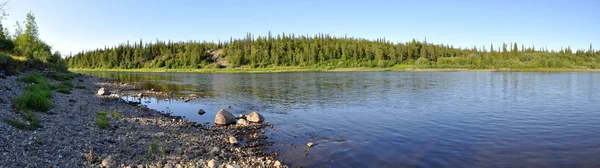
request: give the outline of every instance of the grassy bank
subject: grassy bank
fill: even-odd
[[[283,67],[261,68],[234,68],[212,69],[176,69],[154,68],[130,69],[91,69],[73,68],[68,70],[73,71],[95,71],[118,72],[172,72],[195,73],[272,73],[295,72],[369,72],[386,71],[409,72],[446,72],[469,71],[479,71],[512,72],[600,72],[600,69],[588,69],[582,68],[578,69],[572,68],[540,68],[518,69],[503,68],[495,69],[482,69],[460,68],[432,68],[418,67],[411,65],[399,65],[387,68],[370,68],[366,67],[348,68],[322,68],[300,67]]]
[[[24,77],[17,79],[21,82],[28,84],[24,89],[23,93],[15,98],[14,108],[22,117],[24,121],[18,118],[6,118],[5,121],[14,127],[26,130],[33,130],[40,127],[40,122],[35,112],[48,112],[52,107],[52,90],[55,90],[60,93],[67,94],[71,93],[74,84],[67,80],[71,78],[64,78],[65,80],[56,84],[51,84],[49,79],[45,76],[37,72],[33,72]],[[68,73],[57,73],[61,76],[72,76]],[[58,76],[56,75],[48,75],[51,76]]]

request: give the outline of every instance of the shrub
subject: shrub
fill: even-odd
[[[106,117],[107,112],[106,114],[106,112],[101,110],[102,111],[98,112],[97,119],[97,124],[100,128],[104,129],[108,128],[109,124],[109,122],[107,118]]]
[[[430,66],[430,62],[429,59],[422,57],[418,59],[417,60],[415,63],[416,66],[421,67],[428,67]]]
[[[70,81],[64,81],[59,84],[61,84],[70,87],[68,88],[73,88],[74,86],[74,84]]]
[[[19,81],[25,82],[27,83],[42,84],[46,84],[48,83],[47,79],[40,74],[38,73],[31,73],[26,76],[19,79]]]
[[[24,93],[16,98],[15,107],[20,110],[32,109],[35,110],[43,112],[50,110],[52,106],[51,97],[51,93],[47,85],[38,84],[34,84],[34,85],[27,86]]]
[[[86,89],[86,87],[85,86],[81,86],[79,85],[74,87],[77,89]]]
[[[56,90],[58,91],[58,92],[66,94],[71,94],[71,89],[67,88],[60,88]]]

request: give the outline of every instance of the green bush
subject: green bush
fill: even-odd
[[[34,85],[27,86],[24,93],[16,98],[15,107],[20,110],[32,109],[35,110],[43,112],[50,110],[52,106],[51,97],[51,93],[47,85],[38,84],[34,84]]]
[[[106,114],[106,112],[101,110],[102,111],[98,112],[97,119],[97,124],[100,128],[104,129],[108,128],[109,124],[109,122],[107,118],[106,117],[107,112]]]
[[[58,92],[66,94],[71,94],[71,89],[67,88],[60,88],[56,90],[58,91]]]
[[[74,84],[70,81],[62,81],[60,84],[67,86],[70,88],[73,88],[74,86]]]
[[[47,84],[48,82],[46,78],[40,74],[38,73],[31,73],[26,76],[19,79],[19,81],[26,82],[26,83],[43,84]]]
[[[81,86],[79,85],[74,87],[77,89],[86,89],[86,87],[85,86]]]
[[[421,67],[430,67],[430,63],[429,59],[422,57],[418,59],[417,60],[415,63],[416,66]]]

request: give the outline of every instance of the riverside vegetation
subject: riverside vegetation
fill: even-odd
[[[413,40],[405,43],[397,43],[382,39],[371,40],[349,37],[338,37],[322,34],[313,36],[289,34],[282,34],[274,36],[270,35],[255,37],[249,33],[245,38],[216,42],[202,42],[194,41],[182,42],[160,41],[145,43],[141,40],[132,44],[128,42],[117,46],[79,52],[66,58],[67,65],[73,69],[91,69],[125,71],[172,71],[179,72],[183,71],[210,72],[248,72],[315,71],[335,70],[350,71],[373,70],[442,69],[503,69],[526,70],[577,70],[596,69],[600,68],[600,51],[595,51],[590,43],[589,49],[580,49],[574,50],[569,47],[556,51],[541,47],[520,45],[516,43],[504,44],[497,46],[492,44],[488,46],[454,47],[447,44],[434,44],[424,41]]]

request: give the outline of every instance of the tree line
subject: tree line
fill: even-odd
[[[148,68],[164,68],[175,69],[188,68],[241,67],[260,68],[293,66],[308,67],[342,68],[355,67],[392,67],[398,65],[413,65],[420,68],[517,68],[521,69],[532,68],[600,68],[600,51],[596,51],[591,47],[587,50],[579,50],[573,51],[569,46],[558,51],[551,51],[546,48],[537,48],[533,46],[526,46],[515,43],[485,46],[461,48],[445,44],[435,44],[414,39],[404,43],[394,42],[384,39],[371,40],[344,36],[338,37],[325,34],[309,35],[282,34],[261,36],[256,37],[249,33],[245,37],[236,39],[230,38],[229,41],[209,42],[205,41],[171,42],[160,41],[145,43],[141,40],[132,44],[128,42],[117,46],[81,52],[66,58],[68,66],[72,68],[118,68],[125,69]],[[217,60],[227,60],[227,64],[216,63]]]
[[[55,70],[67,71],[67,65],[59,52],[52,53],[52,47],[39,38],[39,33],[37,24],[35,20],[35,16],[32,12],[27,13],[25,21],[21,22],[16,22],[16,29],[12,35],[10,33],[2,21],[9,15],[5,12],[4,8],[8,2],[0,3],[0,72],[9,73],[13,73],[24,67],[29,67],[41,69],[42,68],[51,68]],[[21,57],[20,61],[15,60],[14,57]]]

